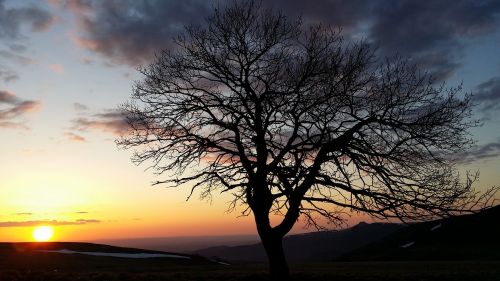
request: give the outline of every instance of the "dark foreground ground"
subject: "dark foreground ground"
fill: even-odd
[[[432,280],[449,281],[500,281],[500,261],[415,261],[410,262],[337,262],[292,264],[293,280],[309,280],[376,281],[383,280],[428,281]],[[173,265],[162,268],[155,267],[131,266],[127,268],[98,268],[91,270],[31,269],[27,268],[7,269],[0,269],[0,280],[25,281],[46,281],[50,280],[65,281],[73,280],[90,281],[113,281],[124,280],[165,281],[169,280],[182,281],[189,281],[218,280],[222,281],[237,280],[268,280],[266,266],[262,264],[244,264],[227,266],[221,265],[199,265]]]

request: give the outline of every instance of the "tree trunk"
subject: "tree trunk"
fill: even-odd
[[[269,268],[270,272],[271,280],[275,280],[284,281],[291,280],[291,278],[287,262],[286,260],[282,243],[283,238],[279,236],[278,237],[274,237],[270,235],[261,235],[261,239],[267,255],[269,263]]]

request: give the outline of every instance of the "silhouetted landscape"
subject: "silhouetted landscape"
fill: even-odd
[[[308,280],[361,281],[500,281],[500,52],[500,0],[385,0],[42,0],[0,0],[0,281],[165,281]]]
[[[297,262],[302,261],[374,261],[435,260],[500,260],[500,243],[498,239],[500,235],[500,205],[476,214],[462,216],[407,225],[391,223],[361,223],[351,228],[345,230],[317,232],[287,236],[284,240],[284,248],[288,260]],[[202,249],[193,252],[203,256],[219,258],[230,261],[265,261],[266,257],[262,245],[258,243],[253,245],[235,246],[224,246]]]
[[[378,223],[369,224],[367,223],[361,223],[353,227],[346,230],[313,232],[304,234],[292,235],[285,237],[283,244],[287,260],[296,262],[319,261],[327,261],[332,260],[370,243],[378,240],[404,227],[400,224]],[[194,253],[209,257],[218,257],[229,261],[262,262],[266,261],[266,255],[263,246],[259,243],[249,245],[231,246],[226,245],[197,250],[192,253]]]

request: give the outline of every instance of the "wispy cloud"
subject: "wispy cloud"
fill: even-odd
[[[79,219],[75,221],[69,221],[47,220],[41,220],[19,221],[6,221],[0,222],[0,227],[29,227],[41,225],[63,226],[66,225],[82,225],[89,224],[98,223],[102,222],[100,220],[92,219]]]
[[[64,73],[65,71],[64,67],[60,64],[52,64],[48,66],[49,70],[55,73],[60,74]]]
[[[23,122],[17,119],[29,113],[33,112],[37,110],[41,107],[41,102],[33,100],[23,100],[18,97],[13,93],[9,91],[0,90],[0,127],[7,128],[21,128],[28,129],[28,126]]]
[[[130,128],[127,122],[127,113],[120,110],[106,110],[100,113],[94,114],[79,118],[77,118],[72,121],[73,125],[71,129],[80,133],[92,131],[96,131],[108,133],[117,136],[121,135],[130,130]]]
[[[79,135],[68,131],[64,133],[65,137],[69,140],[75,142],[86,142],[86,139],[83,137]]]
[[[35,60],[31,58],[21,54],[15,52],[4,50],[0,50],[0,57],[4,59],[4,60],[8,60],[24,65],[29,65],[34,63],[36,61]]]
[[[500,110],[500,76],[494,77],[478,85],[476,93],[474,97],[475,101],[479,103],[482,109],[487,111],[496,110]]]
[[[0,80],[4,82],[4,83],[8,83],[15,80],[19,79],[19,75],[14,71],[8,67],[3,65],[0,65]]]
[[[464,164],[471,164],[475,162],[482,161],[486,161],[500,156],[500,138],[499,140],[485,144],[472,147],[469,151],[459,154],[454,156],[457,162]]]
[[[81,59],[80,57],[80,62],[85,65],[91,65],[95,62],[91,59],[86,57],[82,57]]]
[[[16,213],[15,215],[22,216],[30,216],[34,214],[30,212],[18,212],[20,213]]]
[[[85,111],[89,110],[89,107],[81,103],[76,102],[78,103],[73,103],[73,107],[75,111]]]

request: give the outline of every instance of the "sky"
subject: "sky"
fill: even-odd
[[[252,217],[241,217],[239,212],[227,213],[228,195],[215,194],[212,201],[186,200],[190,188],[170,189],[150,184],[159,178],[145,166],[136,166],[130,162],[131,151],[120,150],[114,141],[127,127],[117,108],[129,99],[134,81],[142,79],[137,69],[150,63],[155,52],[173,48],[172,38],[181,33],[187,24],[203,24],[215,5],[224,6],[228,1],[187,0],[183,1],[95,0],[0,0],[0,241],[30,241],[33,226],[51,223],[56,229],[56,240],[76,241],[117,238],[249,234],[256,233]],[[364,40],[375,46],[379,57],[403,56],[429,71],[442,83],[448,86],[462,85],[464,93],[474,93],[474,118],[483,121],[483,126],[470,130],[477,144],[460,157],[460,170],[480,171],[479,190],[500,184],[500,55],[500,1],[472,1],[400,1],[362,0],[346,1],[324,0],[309,1],[289,0],[263,1],[263,5],[281,10],[291,19],[301,17],[305,25],[320,23],[342,27],[345,37],[351,40]],[[370,219],[353,214],[350,223]],[[305,231],[299,223],[293,232]]]

